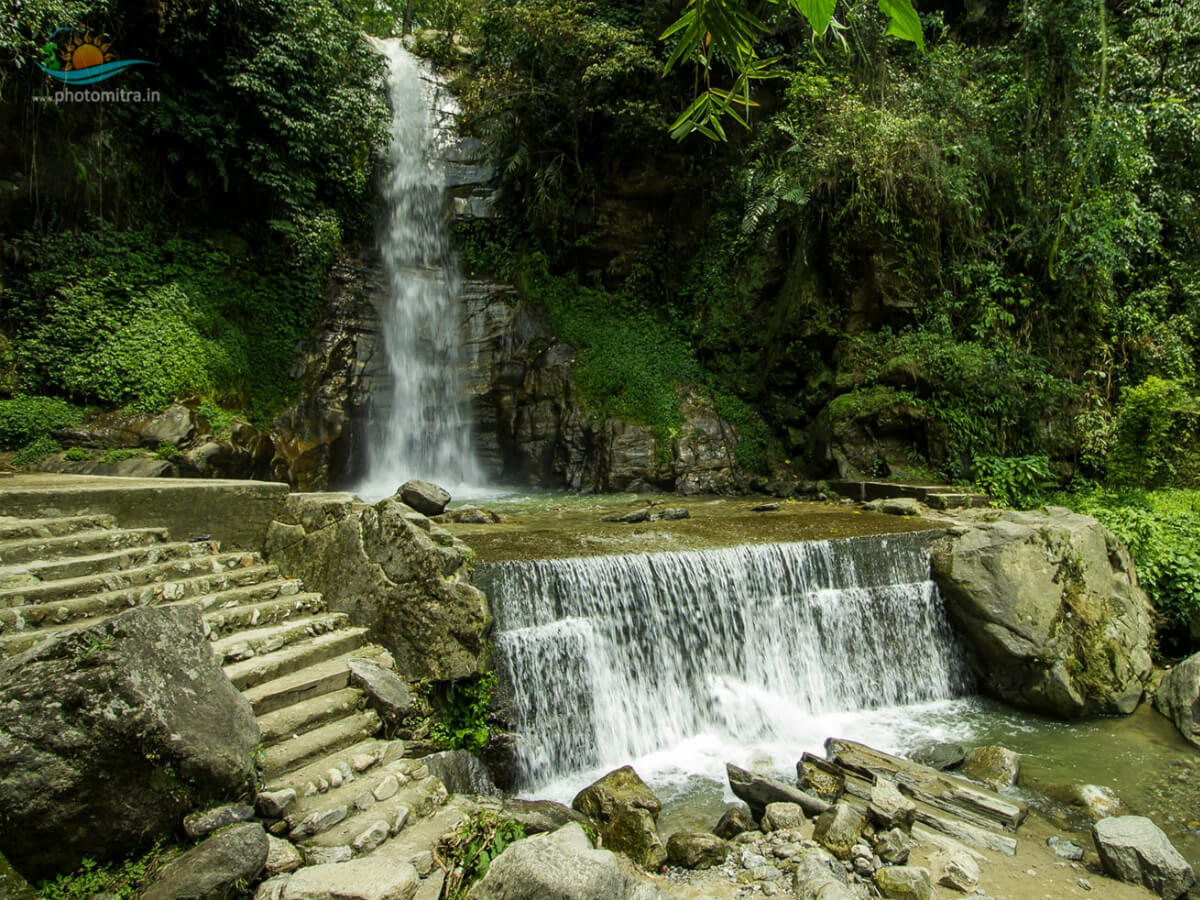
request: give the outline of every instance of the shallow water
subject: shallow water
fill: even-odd
[[[727,803],[736,802],[726,783],[724,767],[726,761],[795,783],[795,763],[805,751],[823,756],[826,737],[847,738],[902,756],[936,741],[961,742],[967,748],[997,743],[1022,753],[1022,785],[1085,783],[1109,786],[1134,814],[1147,815],[1159,825],[1194,868],[1200,869],[1200,753],[1181,737],[1171,723],[1145,703],[1133,716],[1066,723],[1019,712],[989,699],[976,697],[903,707],[790,719],[788,738],[772,744],[748,746],[712,735],[700,735],[630,762],[664,802],[658,829],[665,836],[679,830],[711,830]],[[1005,791],[1033,805],[1061,827],[1064,834],[1074,834],[1090,847],[1087,824],[1078,813],[1043,799],[1021,785]],[[578,772],[520,793],[524,796],[547,797],[570,805],[575,794],[609,769]]]
[[[504,516],[500,524],[447,526],[475,550],[480,563],[726,547],[742,544],[780,543],[918,531],[937,526],[919,518],[881,515],[838,503],[780,501],[777,512],[752,512],[753,508],[771,498],[683,497],[672,495],[582,495],[557,492],[505,494],[502,489],[476,490],[454,498],[450,506],[481,505]],[[691,518],[632,524],[604,522],[604,518],[627,513],[653,504],[651,512],[666,508],[687,509]]]

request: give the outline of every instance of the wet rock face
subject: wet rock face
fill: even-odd
[[[219,668],[203,635],[199,611],[190,605],[135,608],[98,624],[60,634],[0,665],[0,809],[0,848],[21,872],[34,878],[76,869],[82,857],[108,859],[145,849],[157,836],[174,830],[191,810],[251,791],[252,755],[261,738],[252,709]]]
[[[1137,583],[1128,549],[1096,520],[1056,507],[1038,512],[963,511],[955,515],[961,526],[932,547],[933,573],[945,597],[949,614],[968,647],[968,658],[985,690],[1018,707],[1066,718],[1100,714],[1128,714],[1137,706],[1151,673],[1150,647],[1153,635],[1149,601]]]
[[[368,405],[373,392],[383,389],[389,377],[378,311],[385,297],[382,270],[377,260],[343,260],[333,266],[326,288],[325,304],[319,320],[300,347],[291,375],[300,381],[296,403],[277,417],[272,430],[274,456],[271,463],[274,477],[302,490],[327,490],[332,483],[351,480],[361,473],[355,470],[356,455],[361,460]]]
[[[708,397],[686,395],[680,405],[685,421],[668,446],[661,446],[650,427],[613,418],[596,421],[583,406],[571,372],[577,350],[556,338],[541,307],[521,300],[512,287],[467,281],[463,293],[466,341],[470,352],[469,388],[474,398],[476,440],[484,467],[497,479],[537,485],[595,491],[673,490],[685,493],[722,492],[735,489],[745,480],[734,459],[737,436],[732,426],[716,414]]]

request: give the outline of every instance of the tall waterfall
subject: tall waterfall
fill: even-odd
[[[379,236],[388,293],[381,315],[391,380],[390,395],[373,397],[368,423],[367,476],[358,489],[366,496],[387,496],[408,478],[426,478],[449,486],[480,483],[479,472],[472,448],[470,409],[465,390],[458,296],[462,280],[446,240],[443,162],[434,154],[434,85],[417,60],[397,39],[377,42],[388,61],[387,83],[392,113],[387,172],[382,187],[387,217]]]
[[[571,772],[615,766],[707,736],[718,736],[726,746],[789,745],[793,763],[805,741],[819,745],[828,734],[808,734],[814,717],[947,699],[965,691],[968,675],[935,584],[930,580],[926,536],[916,534],[788,544],[740,546],[729,549],[505,563],[490,566],[483,575],[495,606],[497,663],[512,695],[520,738],[519,761],[523,784],[530,788]]]

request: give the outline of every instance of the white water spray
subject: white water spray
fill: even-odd
[[[367,425],[367,475],[357,488],[364,497],[390,496],[407,479],[420,478],[437,482],[452,490],[482,482],[472,446],[471,416],[462,370],[464,364],[458,299],[461,279],[446,238],[443,164],[434,152],[434,85],[417,60],[397,39],[376,42],[388,61],[388,91],[392,109],[391,132],[383,196],[388,215],[379,237],[388,293],[381,315],[391,380],[391,393],[373,398]]]
[[[878,742],[881,721],[887,731],[910,716],[896,708],[949,699],[966,691],[967,672],[935,584],[930,580],[926,536],[897,535],[791,544],[738,546],[726,549],[496,564],[483,575],[497,615],[497,663],[510,689],[518,721],[520,775],[525,788],[537,788],[575,773],[574,787],[588,783],[578,773],[610,768],[640,759],[696,773],[728,761],[776,755],[789,767],[803,750],[818,749],[826,736],[870,735]]]

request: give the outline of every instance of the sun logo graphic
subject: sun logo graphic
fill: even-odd
[[[56,80],[69,85],[89,85],[108,79],[135,65],[155,65],[148,60],[134,59],[117,59],[111,48],[111,43],[104,40],[103,36],[68,28],[58,28],[41,47],[42,60],[36,64],[45,73]]]

